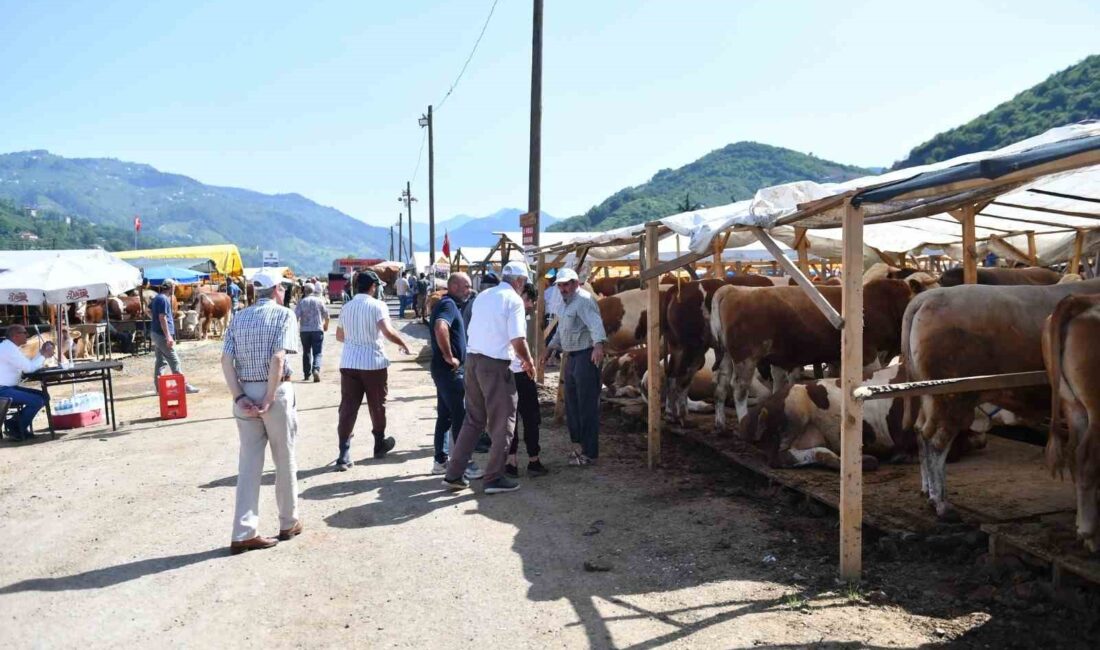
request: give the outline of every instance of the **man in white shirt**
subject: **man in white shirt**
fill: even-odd
[[[39,369],[45,364],[46,358],[53,355],[55,348],[53,342],[45,342],[35,358],[27,358],[20,349],[27,341],[27,332],[23,325],[15,324],[8,327],[5,340],[0,343],[0,398],[7,398],[15,405],[22,405],[22,410],[17,421],[8,424],[7,435],[16,440],[24,440],[33,437],[31,426],[36,415],[45,406],[46,394],[40,391],[19,386],[23,374],[33,372]]]
[[[487,431],[493,441],[484,475],[484,490],[486,494],[515,491],[520,484],[504,474],[506,460],[515,426],[517,406],[517,389],[510,365],[514,357],[519,357],[521,370],[533,377],[534,365],[527,345],[524,303],[520,295],[529,278],[524,263],[512,262],[504,266],[501,284],[478,294],[472,309],[472,320],[477,325],[468,333],[466,367],[466,411],[465,420],[447,466],[444,485],[452,489],[464,489],[470,485],[462,475],[482,431]]]
[[[383,346],[383,337],[398,345],[404,354],[411,354],[405,340],[392,328],[387,305],[376,297],[384,285],[375,272],[366,269],[356,276],[356,296],[341,311],[335,338],[344,345],[341,360],[341,398],[338,423],[339,455],[335,466],[337,471],[346,471],[351,467],[350,443],[360,407],[365,395],[371,420],[374,439],[374,459],[383,458],[395,445],[395,438],[385,436],[386,424],[385,402],[388,390],[388,361]]]
[[[404,319],[405,317],[405,310],[408,303],[409,283],[406,277],[406,271],[402,271],[399,278],[396,280],[395,287],[396,294],[399,300],[399,318]]]

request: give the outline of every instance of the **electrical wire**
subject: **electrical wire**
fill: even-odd
[[[413,174],[412,174],[410,183],[415,182],[421,162],[425,144],[427,137],[427,133],[426,129],[422,129],[422,139],[418,154],[417,161]]]
[[[444,104],[454,91],[462,78],[478,47],[486,31],[499,0],[493,0],[489,13],[476,40],[472,49],[455,80],[442,99],[434,109],[437,112]]]

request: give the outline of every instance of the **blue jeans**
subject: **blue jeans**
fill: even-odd
[[[564,387],[567,426],[572,442],[580,445],[585,456],[592,459],[598,458],[599,417],[601,384],[600,369],[591,361],[592,347],[584,350],[566,353]]]
[[[465,416],[465,409],[464,400],[465,394],[464,367],[457,371],[439,370],[432,369],[431,375],[437,390],[437,417],[434,436],[434,446],[435,460],[441,463],[446,461],[448,456],[445,447],[447,432],[450,432],[450,444],[452,448],[462,426]]]
[[[324,331],[305,331],[300,333],[300,337],[302,345],[303,372],[307,380],[313,372],[319,372],[321,368],[321,363],[324,335]]]
[[[399,302],[399,318],[404,319],[405,317],[405,310],[410,304],[409,296],[403,295],[398,296]]]
[[[16,387],[0,387],[0,397],[10,398],[13,405],[24,405],[17,423],[18,431],[12,431],[9,426],[9,434],[15,437],[23,437],[30,433],[32,423],[36,415],[45,405],[46,400],[45,395],[42,391],[14,386]]]

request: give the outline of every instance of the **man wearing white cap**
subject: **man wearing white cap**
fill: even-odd
[[[517,410],[517,389],[510,365],[513,358],[518,358],[523,371],[533,378],[533,362],[527,345],[524,303],[521,296],[524,286],[529,280],[525,263],[513,262],[504,266],[500,284],[479,294],[472,308],[472,321],[477,324],[468,334],[466,365],[466,410],[465,419],[448,463],[444,484],[453,489],[465,489],[470,483],[462,476],[482,430],[487,431],[493,440],[484,474],[484,491],[488,494],[513,491],[519,488],[519,483],[504,474],[506,460],[515,426]]]
[[[231,549],[232,554],[272,547],[280,540],[289,540],[303,532],[297,509],[296,453],[297,423],[296,403],[287,355],[298,353],[300,340],[297,319],[291,310],[280,305],[286,297],[282,278],[268,271],[260,271],[252,279],[256,302],[233,318],[225,335],[222,359],[223,374],[234,400],[233,408],[240,439],[239,465]],[[276,467],[276,496],[280,525],[278,539],[258,535],[259,495],[266,449],[269,444]]]
[[[603,346],[606,336],[598,304],[591,294],[579,287],[579,277],[573,269],[565,268],[558,272],[555,280],[564,301],[558,326],[540,361],[544,365],[550,352],[556,349],[562,350],[565,360],[562,367],[565,398],[567,426],[574,447],[568,464],[580,466],[591,464],[598,457],[599,405],[601,387],[600,368],[604,356]]]

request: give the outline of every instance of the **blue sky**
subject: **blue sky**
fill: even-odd
[[[544,66],[543,209],[562,217],[580,213],[622,187],[643,182],[661,168],[678,167],[730,142],[752,139],[855,165],[887,165],[933,134],[964,122],[1095,51],[1100,31],[1100,2],[1049,0],[1042,2],[748,2],[709,0],[546,0]],[[42,148],[70,157],[111,157],[146,163],[210,183],[274,193],[296,192],[380,226],[397,220],[399,192],[413,175],[423,137],[416,117],[443,97],[471,49],[493,0],[363,0],[356,2],[34,2],[0,0],[0,152]],[[460,213],[484,215],[506,206],[526,206],[531,4],[528,0],[500,0],[483,41],[460,84],[436,115],[436,215],[441,220]],[[426,216],[427,148],[413,186],[417,221]]]

